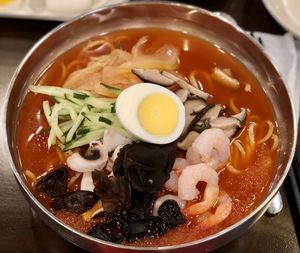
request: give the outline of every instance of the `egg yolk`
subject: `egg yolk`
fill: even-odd
[[[178,118],[178,110],[177,106],[175,102],[171,97],[161,93],[154,93],[145,97],[140,104],[138,110],[138,116],[141,126],[148,132],[153,135],[158,136],[166,136],[173,132],[177,126]]]
[[[13,1],[11,0],[0,0],[0,5],[5,4],[7,4]]]

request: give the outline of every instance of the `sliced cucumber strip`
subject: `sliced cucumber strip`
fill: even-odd
[[[72,127],[68,133],[66,137],[66,141],[67,143],[71,141],[77,129],[80,125],[84,119],[83,113],[84,113],[88,112],[88,108],[86,104],[82,109],[74,122]]]
[[[39,86],[34,85],[30,85],[29,88],[29,90],[33,92],[47,95],[52,96],[63,98],[65,97],[65,94],[69,94],[73,96],[75,94],[73,93],[85,95],[89,96],[88,92],[76,91],[70,89],[54,86],[39,85]]]
[[[62,130],[65,135],[66,133],[67,132],[72,128],[73,122],[72,120],[67,120],[69,121],[66,121],[62,123],[59,124],[60,129]]]
[[[78,113],[81,111],[82,107],[82,106],[76,104],[64,98],[56,97],[54,98],[55,100],[58,104],[62,104],[69,107],[73,108],[74,111]]]
[[[88,133],[77,138],[66,144],[64,148],[63,147],[63,151],[67,151],[74,148],[85,145],[89,144],[92,141],[99,140],[103,138],[104,130],[105,129],[99,129],[101,130],[96,130]]]

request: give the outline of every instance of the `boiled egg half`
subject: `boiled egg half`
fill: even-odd
[[[157,144],[165,144],[170,143],[177,139],[181,134],[183,130],[185,122],[185,110],[182,102],[172,91],[158,85],[150,83],[141,83],[139,84],[133,85],[121,92],[116,101],[116,106],[115,106],[117,115],[123,127],[134,136],[138,139],[145,142]]]

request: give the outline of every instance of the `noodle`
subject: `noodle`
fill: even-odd
[[[192,86],[196,87],[194,88],[199,88],[198,82],[200,82],[196,79],[195,75],[195,71],[192,71],[190,75],[189,76],[189,80]]]
[[[66,67],[64,63],[65,62],[61,62],[60,67],[61,65],[61,76],[59,81],[58,82],[59,84],[63,84],[64,79],[65,80],[67,73]]]
[[[239,150],[243,157],[245,157],[246,153],[245,150],[242,145],[240,141],[238,140],[234,140],[233,143],[237,148]]]
[[[254,146],[255,142],[255,140],[254,127],[257,125],[253,122],[251,122],[249,123],[248,132],[250,145],[251,147]]]
[[[230,172],[234,174],[239,175],[243,172],[242,171],[237,169],[233,166],[230,164],[229,163],[226,167],[226,169]]]
[[[106,46],[106,45],[110,48],[111,52],[114,48],[114,46],[112,44],[105,40],[99,39],[101,40],[90,41],[82,50],[82,52],[92,52],[99,48],[99,47],[103,45]]]
[[[234,102],[233,98],[230,98],[229,103],[230,108],[231,108],[234,113],[239,113],[240,111],[239,107],[238,109],[237,107],[234,103]]]
[[[270,152],[271,152],[275,151],[278,147],[279,143],[279,139],[277,135],[275,134],[273,134],[271,138],[272,138],[273,142],[273,144],[270,150]]]
[[[268,131],[266,135],[261,139],[257,141],[257,145],[261,144],[261,143],[265,142],[269,139],[270,139],[274,131],[274,127],[273,123],[269,120],[267,121],[268,127]]]

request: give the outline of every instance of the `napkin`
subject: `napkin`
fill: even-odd
[[[289,94],[292,100],[294,106],[296,119],[299,120],[300,102],[300,41],[295,40],[292,34],[288,33],[281,35],[275,35],[259,32],[254,32],[250,34],[262,45],[262,47],[273,63],[279,72],[287,88]]]

